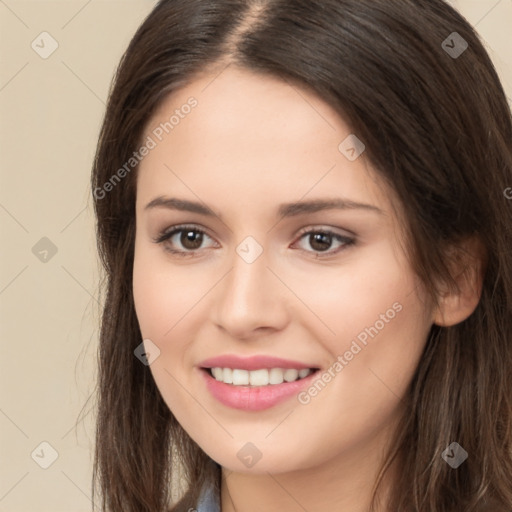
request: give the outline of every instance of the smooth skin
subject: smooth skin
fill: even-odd
[[[392,207],[392,196],[363,154],[352,163],[338,148],[352,130],[329,105],[305,89],[229,65],[196,77],[191,83],[167,97],[146,127],[146,137],[193,96],[199,103],[143,158],[137,176],[136,235],[133,281],[135,303],[141,334],[160,348],[160,356],[149,366],[160,392],[175,417],[200,447],[223,467],[222,512],[330,510],[365,512],[389,437],[404,407],[402,401],[418,364],[432,324],[453,325],[466,319],[477,306],[480,290],[478,282],[464,282],[459,295],[443,294],[440,308],[433,305],[405,257],[400,220]],[[224,354],[247,356],[263,354],[295,360],[326,370],[349,349],[356,336],[372,325],[397,302],[403,308],[306,406],[295,397],[262,412],[247,412],[223,406],[207,390],[198,366],[207,358]],[[278,213],[279,204],[290,202],[341,198],[375,207],[381,211],[364,208],[332,209],[282,218]],[[146,205],[161,195],[207,204],[215,216]],[[235,250],[250,235],[264,252],[250,265]],[[207,234],[187,237],[182,231],[161,244],[154,242],[162,232],[182,224],[201,229]],[[250,441],[263,456],[252,468],[247,468],[236,455]],[[353,245],[324,234],[325,230],[354,240]],[[170,248],[188,255],[173,254]]]

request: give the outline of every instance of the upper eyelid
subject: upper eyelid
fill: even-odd
[[[178,225],[167,228],[160,231],[158,233],[153,239],[156,242],[164,237],[170,236],[174,236],[175,234],[188,229],[194,231],[200,232],[208,236],[209,238],[214,239],[208,232],[208,230],[202,226],[189,224],[184,224],[182,225]]]
[[[337,232],[342,228],[335,228],[319,225],[315,226],[310,226],[300,229],[296,236],[301,236],[310,232],[327,232],[339,236],[346,238],[355,238],[357,237],[356,233],[351,231],[347,229],[342,230],[346,233],[341,232]]]

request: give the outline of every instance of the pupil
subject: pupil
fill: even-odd
[[[320,244],[320,247],[316,248],[321,251],[328,249],[329,244],[330,246],[331,235],[319,233],[313,235],[312,234],[314,242],[310,245],[315,248],[315,244],[318,243]]]
[[[192,231],[188,231],[183,233],[181,242],[182,242],[184,246],[190,249],[197,249],[201,244],[202,239],[202,235],[203,234]],[[192,247],[188,246],[188,244],[192,244]]]

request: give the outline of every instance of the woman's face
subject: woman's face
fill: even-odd
[[[241,472],[281,472],[311,468],[337,460],[355,460],[382,446],[401,410],[399,406],[418,363],[434,314],[402,250],[398,218],[394,215],[387,189],[372,170],[350,128],[328,105],[310,93],[278,80],[229,67],[220,74],[203,76],[166,99],[147,126],[145,140],[148,149],[140,165],[137,184],[135,257],[133,279],[136,312],[151,364],[150,369],[163,398],[178,421],[205,452],[224,467]],[[155,241],[178,226],[182,228],[159,243]],[[309,368],[317,371],[293,383],[294,378],[306,375]]]

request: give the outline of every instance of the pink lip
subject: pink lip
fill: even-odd
[[[249,411],[258,411],[270,408],[296,395],[305,387],[309,386],[316,375],[316,371],[306,377],[293,382],[285,382],[281,384],[264,386],[236,386],[218,381],[212,377],[207,369],[218,367],[223,368],[243,369],[248,371],[262,369],[280,368],[287,369],[312,369],[317,367],[296,361],[261,355],[244,358],[233,355],[225,355],[208,359],[200,363],[200,371],[204,379],[208,390],[220,403],[232,408]]]
[[[235,386],[218,381],[210,375],[209,371],[204,369],[199,371],[205,380],[206,385],[211,394],[221,403],[226,406],[236,409],[248,411],[259,411],[270,408],[298,394],[302,389],[310,385],[313,379],[317,378],[318,370],[306,377],[293,382],[284,382],[281,384],[255,387],[243,386]]]
[[[214,367],[250,370],[278,368],[289,369],[299,369],[317,368],[317,366],[305,364],[300,362],[262,355],[249,357],[242,357],[229,354],[208,359],[197,365],[202,368],[216,368]]]

